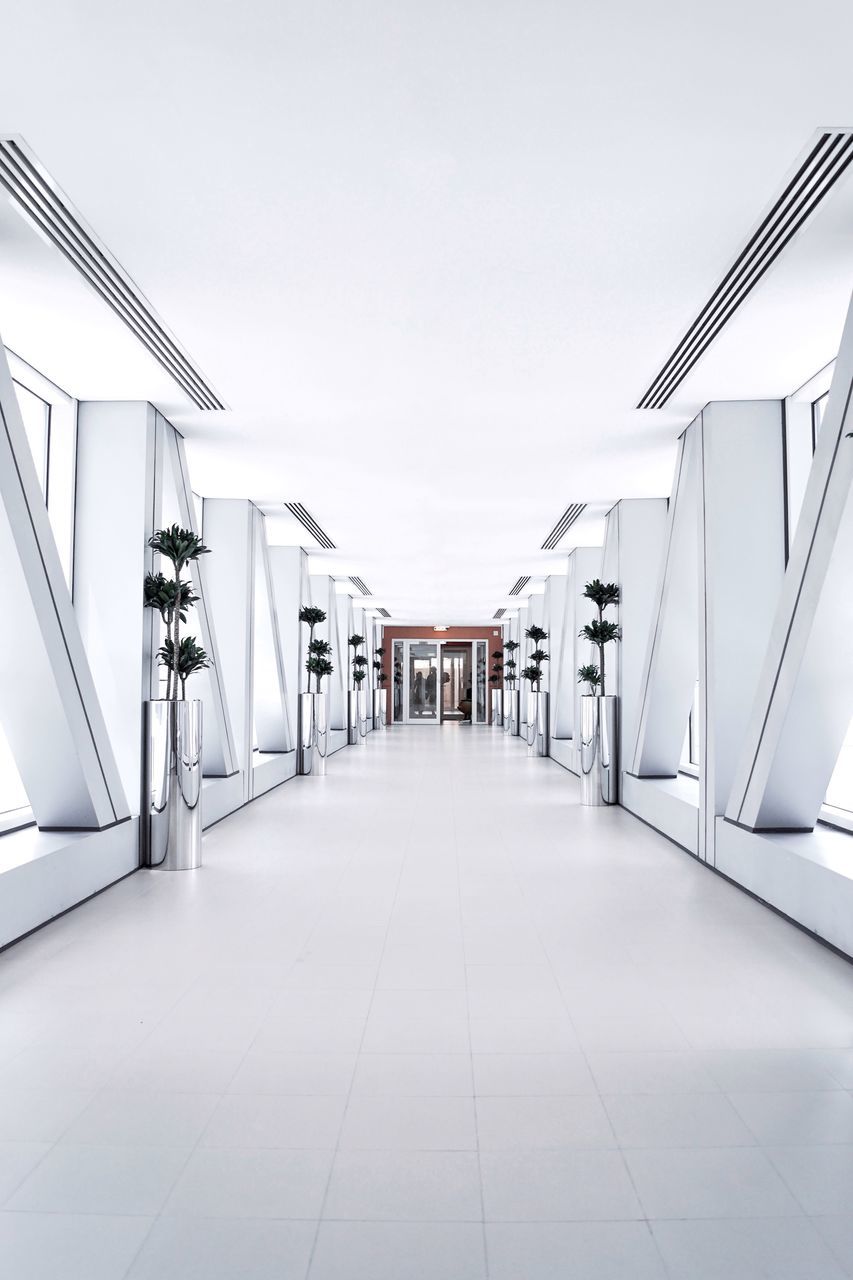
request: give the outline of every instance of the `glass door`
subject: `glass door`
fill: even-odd
[[[438,694],[440,661],[440,643],[432,641],[408,640],[404,642],[405,655],[403,665],[403,706],[404,722],[409,724],[428,723],[436,724],[440,723]]]

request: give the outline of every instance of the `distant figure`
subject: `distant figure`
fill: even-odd
[[[424,698],[425,684],[423,675],[419,670],[415,676],[413,688],[413,699],[415,708],[422,708],[424,703]]]
[[[425,683],[426,691],[426,700],[428,708],[434,710],[436,706],[437,686],[437,673],[435,667],[431,667]]]
[[[471,722],[472,718],[472,693],[470,684],[466,690],[464,698],[458,703],[457,710],[463,715],[463,722]]]

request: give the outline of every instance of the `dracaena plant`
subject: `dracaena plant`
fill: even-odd
[[[383,660],[386,650],[383,646],[375,647],[374,653],[373,668],[375,673],[374,678],[376,684],[381,687],[388,679],[387,673],[383,669],[382,658]]]
[[[577,674],[578,683],[583,684],[587,684],[591,695],[595,695],[600,683],[600,675],[598,667],[594,664],[587,664],[579,668]]]
[[[607,645],[619,640],[621,635],[619,625],[604,618],[604,611],[610,606],[618,603],[620,596],[619,586],[614,583],[603,583],[598,578],[585,585],[583,596],[594,603],[598,611],[598,618],[585,625],[579,633],[580,637],[589,641],[598,651],[599,656],[598,671],[599,678],[598,685],[601,696],[605,696],[605,649]]]
[[[522,676],[530,681],[534,692],[541,693],[542,663],[549,661],[550,655],[539,647],[541,643],[548,638],[548,632],[534,623],[525,632],[526,637],[534,643],[535,647],[529,656],[530,665],[523,670]],[[530,675],[533,671],[536,675]]]
[[[181,674],[181,655],[184,648],[180,635],[180,623],[186,621],[187,611],[198,599],[194,592],[191,580],[181,577],[185,567],[210,551],[193,530],[174,525],[157,531],[148,541],[149,547],[172,564],[172,578],[160,573],[148,573],[144,583],[144,604],[158,611],[166,627],[166,639],[158,654],[158,659],[167,671],[166,700],[176,700],[185,696],[185,682],[192,671]],[[196,645],[194,638],[188,637],[197,652],[204,655],[204,663],[193,666],[192,670],[198,670],[210,665],[206,653]],[[163,651],[169,652],[169,663],[163,661]]]
[[[518,642],[513,640],[507,640],[504,645],[505,652],[509,654],[509,658],[505,661],[504,666],[506,682],[510,690],[514,690],[516,678],[516,670],[517,664],[513,656],[520,646]]]
[[[211,664],[206,652],[191,635],[180,638],[177,662],[176,665],[173,642],[170,636],[166,638],[157,655],[159,663],[170,672],[177,671],[181,692],[181,700],[186,698],[186,680],[197,671],[209,668]]]
[[[352,634],[348,640],[348,644],[352,651],[352,673],[353,689],[360,688],[366,674],[367,658],[360,654],[359,649],[365,644],[365,636],[358,634]]]
[[[315,628],[327,619],[325,611],[315,606],[302,606],[299,613],[299,621],[309,627],[309,639],[307,659],[305,666],[308,673],[308,692],[311,692],[311,675],[315,676],[317,687],[316,691],[320,693],[320,683],[323,677],[331,674],[334,669],[329,659],[332,649],[330,644],[322,639],[315,639],[314,634]]]
[[[491,673],[489,677],[489,683],[496,686],[500,684],[503,678],[503,651],[499,649],[494,651],[491,655],[493,662]]]

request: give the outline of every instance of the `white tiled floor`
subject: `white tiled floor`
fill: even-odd
[[[138,874],[0,956],[0,1273],[9,1280],[601,1280],[834,1280],[853,1277],[853,968],[619,811],[582,810],[571,775],[496,732],[450,727],[394,730],[333,758],[327,779],[294,781],[215,828],[205,839],[205,869],[198,874]]]

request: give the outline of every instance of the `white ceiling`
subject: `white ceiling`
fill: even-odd
[[[549,0],[367,1],[361,4],[150,0],[142,7],[95,0],[1,0],[0,132],[20,133],[231,406],[224,415],[193,411],[65,265],[0,200],[0,331],[10,346],[79,397],[150,397],[185,431],[195,489],[207,495],[252,497],[273,512],[286,500],[303,502],[335,542],[334,571],[359,575],[397,619],[447,623],[489,619],[519,574],[541,575],[555,562],[537,549],[569,502],[592,504],[563,545],[597,541],[605,507],[621,496],[662,495],[669,490],[676,434],[707,399],[788,393],[833,356],[853,281],[853,177],[848,177],[803,236],[795,242],[663,412],[633,408],[818,126],[853,124],[850,60],[853,7],[837,0],[798,4],[750,0],[576,6]]]

